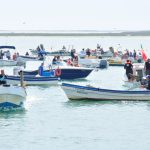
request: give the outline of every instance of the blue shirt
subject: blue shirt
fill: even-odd
[[[42,76],[44,68],[42,67],[44,66],[40,66],[38,70],[39,70],[39,75]]]

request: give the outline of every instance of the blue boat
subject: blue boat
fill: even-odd
[[[56,76],[62,79],[72,79],[85,78],[91,73],[93,69],[89,68],[79,67],[65,67],[61,66],[59,67],[60,71],[60,73],[59,71],[57,75],[56,71],[57,73],[58,69],[59,68],[55,69]],[[38,74],[38,70],[33,70],[35,71],[23,71],[23,72],[25,76],[28,75],[34,76]],[[46,70],[45,72],[44,70],[43,76],[49,76],[49,72],[52,72],[48,70]]]
[[[24,81],[25,85],[55,85],[57,84],[59,79],[56,77],[52,77],[48,76],[50,77],[35,76],[37,77],[33,76],[24,76]],[[16,85],[20,84],[20,76],[13,76],[7,75],[6,78],[6,82],[9,84]]]

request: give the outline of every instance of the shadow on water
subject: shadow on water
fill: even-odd
[[[150,107],[150,101],[140,101],[136,100],[138,101],[134,101],[122,100],[123,101],[117,100],[90,100],[84,99],[82,100],[69,100],[66,102],[65,103],[66,106],[69,107],[75,107],[90,106],[98,106],[111,105],[126,106],[132,106],[139,105],[143,106],[141,105],[145,105],[149,107]]]
[[[114,101],[110,100],[105,101],[107,100],[98,100],[100,101],[96,100],[90,100],[84,99],[82,100],[70,100],[66,102],[65,103],[66,106],[69,107],[75,107],[90,106],[96,106],[111,105],[115,105],[118,104],[116,105],[120,104],[118,105],[122,104],[122,101],[112,100]]]

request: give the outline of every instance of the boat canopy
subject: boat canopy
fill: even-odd
[[[15,46],[0,46],[0,49],[5,49],[3,48],[12,49],[16,49]]]

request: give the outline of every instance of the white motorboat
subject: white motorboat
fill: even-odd
[[[23,107],[24,102],[26,98],[26,94],[27,95],[24,87],[19,86],[15,86],[9,85],[5,84],[7,85],[0,85],[0,111],[1,109],[18,108]]]
[[[9,59],[5,57],[7,56],[2,56],[4,55],[11,49],[15,50],[16,48],[13,46],[0,46],[1,51],[0,54],[0,66],[16,66],[17,65],[17,61],[12,59],[11,58],[10,51],[9,54]]]

